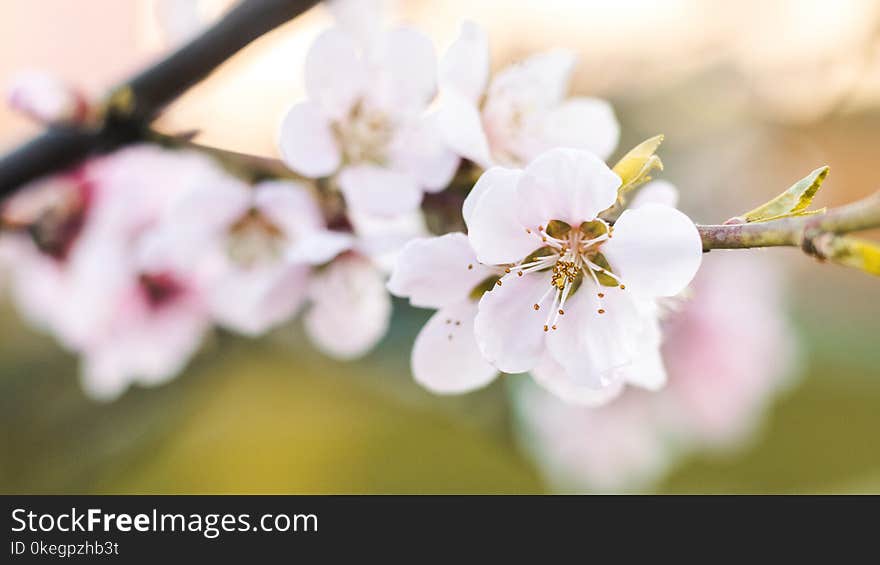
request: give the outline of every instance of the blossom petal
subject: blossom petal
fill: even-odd
[[[369,48],[381,31],[383,9],[381,0],[333,0],[325,4],[332,14],[339,28],[352,37],[356,39],[362,47]]]
[[[337,258],[324,270],[314,277],[310,293],[313,304],[305,316],[305,328],[311,340],[320,350],[333,357],[341,359],[352,359],[363,355],[375,346],[387,331],[391,312],[391,302],[380,272],[368,261],[359,257]]]
[[[614,226],[614,237],[603,245],[602,251],[616,274],[634,291],[652,296],[673,296],[682,291],[691,281],[699,268],[702,257],[702,242],[696,227],[688,217],[676,209],[657,204],[646,204],[638,208],[624,211]]]
[[[232,270],[215,282],[211,287],[208,297],[212,314],[217,323],[230,330],[250,336],[261,335],[273,327],[291,318],[297,311],[305,298],[308,287],[308,279],[309,269],[301,264],[275,267],[257,268],[248,270],[236,269]]]
[[[570,79],[576,60],[574,53],[567,50],[554,50],[532,56],[519,63],[508,67],[496,75],[489,87],[489,97],[514,97],[531,101],[533,106],[539,108],[549,108],[561,102],[566,96]]]
[[[550,355],[545,355],[540,364],[531,370],[534,381],[546,390],[558,398],[568,403],[594,407],[605,405],[620,395],[624,388],[624,379],[615,377],[603,386],[595,386],[571,378],[565,369]]]
[[[513,263],[522,259],[542,245],[536,233],[529,234],[519,220],[518,215],[520,205],[517,199],[517,184],[521,177],[521,171],[515,171],[499,168],[494,168],[484,173],[474,190],[475,195],[469,198],[479,198],[473,205],[466,201],[464,207],[469,232],[468,236],[479,261],[486,264],[495,265]]]
[[[387,285],[391,293],[397,296],[408,297],[413,306],[431,308],[439,308],[465,300],[473,289],[493,273],[491,269],[477,262],[476,257],[465,235],[461,233],[451,233],[442,236],[412,240],[404,247],[398,259],[397,265]]]
[[[547,312],[543,310],[535,311],[533,305],[540,302],[550,285],[549,275],[538,273],[520,277],[512,274],[501,277],[501,285],[484,294],[479,303],[478,313],[475,320],[475,333],[479,347],[485,358],[500,370],[509,373],[529,372],[541,359],[545,350],[545,333],[543,329]]]
[[[488,169],[480,176],[475,185],[468,194],[463,203],[462,214],[466,225],[469,225],[470,219],[478,202],[486,192],[492,187],[498,184],[503,184],[510,187],[509,190],[514,190],[516,184],[521,176],[522,171],[515,169],[510,169],[497,166]]]
[[[310,101],[319,104],[326,115],[334,119],[340,119],[347,114],[358,98],[362,95],[367,79],[366,69],[358,54],[356,43],[349,35],[338,29],[327,29],[316,38],[307,55],[305,63],[305,87]]]
[[[324,228],[324,221],[322,213],[315,198],[303,184],[292,181],[264,181],[254,187],[253,202],[254,207],[278,226],[282,228],[287,235],[293,237],[303,237]]]
[[[490,68],[490,57],[488,37],[484,29],[473,21],[463,21],[460,27],[459,36],[448,49],[440,61],[439,79],[441,91],[454,90],[474,105],[478,103],[487,85]]]
[[[438,110],[439,125],[446,143],[459,155],[476,163],[485,168],[491,165],[490,151],[488,139],[483,128],[482,119],[477,105],[455,90],[444,91],[441,97]]]
[[[394,115],[405,115],[423,110],[436,92],[437,63],[434,45],[428,36],[412,28],[402,27],[384,33],[379,39],[373,62],[376,73],[376,82],[371,85],[369,94],[373,96],[373,102]]]
[[[356,212],[379,216],[393,216],[410,212],[418,208],[422,198],[422,192],[417,181],[411,174],[369,164],[346,167],[339,176],[339,185],[349,207]]]
[[[436,312],[421,330],[416,338],[412,353],[412,370],[416,381],[432,392],[440,394],[454,394],[466,392],[485,386],[495,379],[498,370],[484,359],[477,345],[474,335],[474,320],[477,310],[477,302],[466,300],[446,307]]]
[[[568,147],[590,151],[602,159],[607,159],[615,149],[619,140],[620,128],[611,106],[608,102],[597,98],[580,97],[567,100],[549,112],[543,122],[543,136],[548,148],[557,147]]]
[[[632,209],[638,208],[646,204],[651,203],[663,205],[674,208],[678,206],[679,194],[677,188],[670,182],[663,180],[654,180],[639,188],[629,207]]]
[[[285,256],[287,260],[294,263],[305,263],[311,265],[320,265],[329,261],[343,252],[352,249],[356,242],[355,237],[349,233],[326,230],[319,230],[296,240]]]
[[[279,147],[284,162],[294,171],[307,177],[316,178],[328,176],[338,169],[342,160],[341,152],[332,130],[330,121],[315,102],[303,102],[292,107],[282,121],[279,134]]]
[[[638,351],[637,339],[642,333],[648,318],[637,305],[632,294],[614,287],[600,289],[604,297],[600,299],[593,284],[585,281],[564,305],[564,315],[560,315],[556,323],[558,330],[549,332],[546,347],[555,360],[563,367],[576,385],[600,388],[609,385],[615,370],[633,362]]]
[[[410,212],[398,215],[391,218],[375,216],[349,211],[347,217],[352,226],[356,238],[353,245],[355,251],[368,258],[385,273],[390,273],[396,266],[398,256],[403,248],[410,240],[430,236],[421,208]]]
[[[416,119],[410,127],[403,128],[395,138],[391,150],[392,168],[408,172],[417,179],[424,189],[431,192],[437,192],[446,188],[454,176],[459,163],[459,157],[445,144],[436,113]]]
[[[552,220],[560,220],[576,226],[596,218],[599,212],[608,208],[615,202],[621,181],[598,157],[586,151],[564,148],[557,148],[543,153],[527,166],[517,188],[518,216],[522,224],[533,229]]]

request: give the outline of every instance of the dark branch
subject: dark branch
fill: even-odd
[[[130,102],[121,110],[112,104],[102,124],[81,127],[65,126],[50,127],[46,132],[21,146],[0,159],[0,197],[7,195],[30,180],[74,165],[89,155],[111,151],[123,145],[143,139],[148,135],[148,126],[168,104],[206,77],[221,64],[255,39],[297,16],[316,4],[318,0],[244,0],[204,33],[150,68],[137,75],[114,91],[123,94]]]

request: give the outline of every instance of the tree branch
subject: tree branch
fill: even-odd
[[[221,64],[255,39],[297,16],[316,4],[319,0],[243,0],[223,18],[199,36],[150,68],[135,76],[112,92],[108,100],[106,111],[100,123],[80,126],[52,126],[46,132],[21,146],[0,159],[0,197],[8,195],[20,186],[40,176],[70,167],[89,155],[111,151],[123,145],[144,139],[148,134],[147,127],[169,103],[206,77]]]
[[[821,214],[789,217],[764,222],[744,223],[725,225],[697,225],[702,240],[704,252],[714,249],[735,249],[780,246],[799,246],[808,254],[822,259],[834,257],[842,252],[841,242],[850,241],[828,236],[835,236],[880,227],[880,191],[857,202],[829,210]]]

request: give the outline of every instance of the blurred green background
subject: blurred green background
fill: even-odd
[[[77,361],[49,339],[26,328],[5,301],[0,308],[0,491],[33,493],[530,493],[544,490],[536,470],[514,445],[504,382],[464,397],[433,397],[412,383],[408,367],[409,347],[427,314],[396,301],[391,333],[366,360],[338,363],[313,351],[294,324],[258,341],[215,334],[186,372],[170,384],[154,389],[134,388],[113,404],[96,404],[79,390]],[[611,99],[624,131],[618,154],[650,135],[665,133],[663,176],[681,188],[683,208],[699,222],[718,223],[771,197],[818,166],[829,163],[832,173],[815,202],[817,206],[843,204],[877,190],[878,139],[880,135],[880,70],[877,2],[696,1],[615,3],[571,0],[473,3],[451,0],[440,2],[397,2],[398,17],[422,27],[442,46],[453,37],[460,18],[473,18],[489,29],[495,66],[550,46],[578,49],[581,59],[573,89]],[[880,491],[880,279],[816,262],[792,250],[767,251],[789,271],[788,310],[800,341],[802,382],[775,401],[752,443],[730,453],[688,456],[656,488],[656,492],[706,492],[843,493]],[[0,79],[25,66],[49,69],[97,94],[168,47],[151,14],[160,1],[116,2],[104,0],[26,2],[19,0],[0,5]],[[255,44],[169,110],[162,123],[170,131],[201,129],[203,142],[272,155],[275,124],[286,106],[301,94],[300,65],[309,41],[330,19],[320,8]],[[0,149],[12,146],[37,130],[22,119],[0,109]]]

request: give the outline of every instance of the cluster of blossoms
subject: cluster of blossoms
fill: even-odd
[[[277,149],[292,174],[274,180],[244,181],[205,153],[143,144],[89,160],[73,170],[27,185],[1,207],[0,261],[8,267],[9,291],[24,317],[81,356],[84,389],[96,398],[114,399],[132,384],[155,385],[180,373],[214,327],[249,336],[261,336],[301,314],[308,337],[326,354],[346,360],[363,355],[378,343],[388,329],[392,294],[435,312],[415,338],[411,369],[418,384],[439,394],[461,393],[487,385],[500,373],[530,373],[535,383],[516,388],[517,407],[524,436],[539,438],[541,462],[602,484],[604,474],[624,477],[627,471],[606,462],[651,459],[662,430],[689,426],[711,431],[711,418],[724,419],[716,399],[753,382],[741,405],[755,406],[773,381],[736,355],[728,356],[704,340],[727,340],[701,312],[718,310],[709,279],[689,314],[669,314],[668,302],[689,287],[701,264],[703,247],[695,226],[676,206],[676,188],[647,176],[659,163],[655,143],[639,146],[612,169],[604,162],[616,150],[620,129],[608,102],[567,95],[576,58],[562,49],[538,54],[491,75],[488,39],[479,25],[464,23],[457,39],[439,58],[430,39],[412,28],[384,29],[340,11],[340,25],[320,33],[306,56],[304,78],[307,99],[292,106],[281,122]],[[22,111],[47,122],[80,120],[90,112],[81,97],[59,84],[31,79],[16,88],[12,101]],[[429,236],[422,203],[427,195],[458,187],[480,173],[460,205],[465,231]],[[720,384],[689,375],[719,371],[701,361],[730,362]],[[604,458],[609,441],[622,450]],[[615,442],[603,430],[608,426],[620,431]],[[612,406],[593,409],[622,395]]]
[[[201,154],[142,145],[88,161],[78,169],[25,187],[3,206],[3,224],[10,228],[0,241],[9,271],[9,290],[24,317],[82,356],[83,387],[95,398],[114,399],[132,382],[151,386],[179,374],[213,325],[247,335],[259,335],[292,318],[304,306],[306,331],[320,348],[342,358],[356,357],[370,349],[383,335],[391,312],[381,269],[360,249],[362,244],[349,233],[330,231],[310,187],[291,181],[266,181],[251,186],[227,174],[215,161]]]

